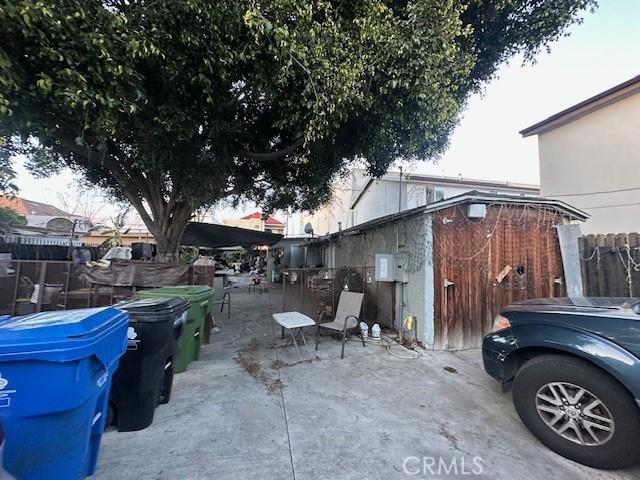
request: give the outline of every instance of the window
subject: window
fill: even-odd
[[[443,189],[441,188],[435,188],[435,202],[443,200],[445,197],[445,193]]]

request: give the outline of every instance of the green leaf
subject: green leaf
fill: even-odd
[[[507,58],[520,52],[528,61],[580,20],[585,9],[595,6],[594,0],[427,0],[400,2],[361,0],[347,2],[294,0],[214,2],[201,0],[156,0],[152,2],[59,2],[23,1],[4,2],[0,18],[0,139],[17,139],[0,144],[0,186],[12,184],[9,159],[16,155],[28,155],[36,172],[48,173],[65,164],[118,200],[132,202],[165,250],[177,249],[179,234],[194,210],[221,201],[253,200],[267,209],[313,209],[330,199],[332,181],[356,160],[364,162],[371,174],[382,175],[396,158],[430,159],[442,154],[468,97],[482,88]]]

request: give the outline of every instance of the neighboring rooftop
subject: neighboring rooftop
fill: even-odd
[[[403,182],[433,184],[441,186],[468,187],[475,189],[497,190],[506,189],[523,193],[536,195],[540,193],[540,185],[501,181],[483,180],[479,179],[465,178],[461,176],[457,177],[430,175],[407,173],[403,173],[402,178]],[[378,180],[399,181],[400,172],[389,172],[381,178],[370,178],[351,204],[351,208],[355,208],[372,184]]]
[[[343,235],[353,234],[376,227],[381,224],[420,213],[432,213],[456,205],[466,203],[531,205],[542,207],[550,207],[573,220],[586,221],[590,215],[562,201],[538,196],[528,196],[512,194],[499,194],[474,190],[456,196],[422,206],[396,213],[380,217],[344,230],[330,234],[325,237],[337,237]]]
[[[524,129],[519,132],[523,137],[544,133],[610,104],[616,102],[636,93],[640,93],[640,75],[635,77],[587,99],[555,114],[542,121]]]
[[[8,207],[23,215],[53,217],[73,217],[75,216],[54,206],[30,200],[15,196],[2,195],[0,198],[0,207]]]
[[[280,226],[284,226],[284,224],[278,220],[273,217],[269,216],[266,216],[265,221],[265,225]],[[248,220],[257,219],[262,219],[264,215],[260,212],[255,212],[253,213],[252,213],[242,217],[242,219]]]

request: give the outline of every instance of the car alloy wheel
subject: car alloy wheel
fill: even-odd
[[[521,366],[513,382],[513,399],[518,414],[529,430],[545,445],[562,456],[591,467],[605,469],[621,469],[640,463],[640,450],[637,446],[640,439],[640,410],[633,396],[615,379],[599,368],[582,359],[567,355],[545,354],[530,359]]]
[[[558,435],[572,442],[585,446],[600,446],[609,441],[615,432],[615,423],[612,415],[608,408],[595,394],[580,386],[564,382],[553,382],[543,385],[536,394],[536,406],[538,413],[547,426]]]

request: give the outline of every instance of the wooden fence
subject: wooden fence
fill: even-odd
[[[630,233],[628,234],[609,234],[587,235],[580,238],[580,248],[582,260],[582,272],[585,296],[603,296],[626,297],[640,296],[640,233]]]
[[[73,262],[55,261],[12,260],[9,264],[0,264],[0,315],[21,315],[48,310],[59,310],[110,305],[133,295],[138,288],[134,283],[129,286],[117,286],[104,283],[93,283],[78,275],[78,270]],[[215,271],[215,266],[201,266],[189,265],[178,285],[206,285],[213,286]],[[159,280],[153,287],[167,286],[166,282]],[[36,289],[36,285],[44,287]]]

